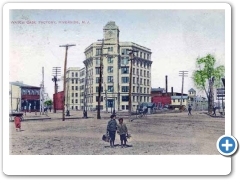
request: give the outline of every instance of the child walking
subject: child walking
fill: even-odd
[[[127,124],[123,123],[123,118],[119,118],[119,124],[117,126],[117,132],[120,136],[121,145],[122,149],[124,147],[126,147],[126,143],[127,139],[126,138],[126,134],[128,134],[128,130],[126,125]]]

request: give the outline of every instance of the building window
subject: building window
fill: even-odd
[[[113,63],[113,58],[112,57],[108,57],[108,63],[111,64]]]
[[[142,70],[140,70],[140,76],[142,76]]]
[[[78,73],[75,73],[75,77],[78,77]]]
[[[135,86],[133,86],[133,92],[135,92]]]
[[[144,53],[144,59],[146,59],[146,53]]]
[[[147,88],[147,92],[149,95],[149,88]]]
[[[108,83],[113,83],[113,76],[108,76]]]
[[[149,87],[149,80],[147,80],[147,84]]]
[[[100,74],[100,67],[96,67],[96,74]]]
[[[114,87],[112,86],[108,86],[108,92],[113,92],[114,91]]]
[[[129,108],[128,104],[127,106],[126,104],[126,110],[130,109]]]
[[[142,87],[140,87],[140,93],[142,93]]]
[[[184,98],[183,101],[184,103]]]
[[[74,108],[74,106],[72,106],[72,111]]]
[[[142,78],[140,78],[140,83],[142,86]]]
[[[78,79],[75,80],[76,84],[78,84]]]
[[[135,75],[135,68],[133,68],[133,75]]]
[[[122,55],[127,55],[127,49],[122,49]]]
[[[78,93],[75,93],[75,97],[78,97]]]
[[[137,93],[139,93],[139,87],[137,87]]]
[[[129,83],[129,77],[122,77],[122,83]]]
[[[113,66],[108,66],[108,73],[113,73]]]
[[[100,65],[100,59],[96,59],[96,65]]]
[[[78,86],[77,87],[76,85],[75,90],[78,90]]]
[[[146,79],[144,79],[144,85],[146,85]]]
[[[74,103],[74,99],[72,99],[72,103]]]
[[[147,71],[147,77],[149,77],[149,71]]]
[[[96,56],[101,55],[101,49],[96,49]]]
[[[100,83],[99,82],[100,77],[96,77],[96,83]]]
[[[124,65],[128,65],[129,63],[129,57],[125,57],[123,58],[122,59],[121,64]]]
[[[146,77],[146,71],[144,69],[144,77]]]
[[[129,96],[122,96],[122,102],[128,102],[129,100]]]
[[[72,72],[72,77],[74,77],[74,72]]]
[[[180,99],[178,99],[178,102],[180,102]]]
[[[98,96],[96,96],[96,102],[98,102]],[[101,102],[103,102],[103,96],[101,96]]]
[[[139,84],[139,78],[137,78],[137,84]]]
[[[99,89],[99,88],[97,85],[96,90],[97,93]],[[103,92],[103,87],[101,87],[101,92]]]
[[[125,110],[125,105],[122,105],[122,110]]]
[[[75,103],[78,103],[78,99],[75,99]]]
[[[140,52],[140,58],[142,58],[142,52]]]
[[[146,97],[144,95],[144,102],[146,102]]]
[[[113,47],[108,47],[108,52],[112,52],[113,51]]]
[[[75,109],[78,110],[78,106],[75,106]]]
[[[74,79],[72,79],[72,84],[74,84]]]
[[[144,93],[146,93],[146,88],[144,88]]]
[[[121,73],[124,74],[129,74],[129,67],[122,67],[121,69]]]
[[[74,93],[72,93],[72,97],[74,97]]]
[[[133,84],[135,84],[135,77],[133,77]]]
[[[122,86],[122,92],[129,92],[129,86]]]
[[[137,75],[139,75],[139,69],[137,69]]]
[[[74,90],[74,86],[72,86],[72,90]]]
[[[103,110],[103,105],[100,105],[100,110]],[[96,109],[98,109],[98,105],[96,105]]]

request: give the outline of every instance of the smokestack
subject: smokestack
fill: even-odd
[[[173,97],[173,87],[171,87],[171,94]]]
[[[166,74],[165,78],[166,82],[166,95],[168,92],[168,78],[167,80],[168,76]]]

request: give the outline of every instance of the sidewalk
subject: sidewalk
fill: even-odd
[[[40,115],[40,112],[37,112],[36,116],[34,111],[30,113],[28,111],[25,116],[25,114],[23,114],[24,121],[31,120],[44,120],[55,119],[53,120],[60,119],[58,120],[62,119],[62,111],[58,110],[55,114],[54,111],[48,112]],[[77,111],[74,110],[70,111],[70,116],[66,116],[65,114],[65,119],[83,119],[83,112],[81,111]],[[88,119],[97,119],[97,111],[87,111]],[[107,113],[103,111],[101,111],[101,119],[110,119],[111,113]],[[128,116],[128,113],[126,112],[118,112],[119,116],[123,117]]]

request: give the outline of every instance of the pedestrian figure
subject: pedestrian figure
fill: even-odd
[[[87,118],[87,113],[85,109],[83,112],[83,118]]]
[[[51,112],[52,107],[50,105],[49,110]]]
[[[192,109],[190,105],[189,104],[188,111],[188,115],[192,115],[191,112]]]
[[[216,116],[216,106],[214,106],[213,109],[213,116]]]
[[[31,103],[29,103],[29,113],[31,113]]]
[[[18,116],[15,116],[14,120],[16,131],[21,131],[21,115],[16,115]]]
[[[110,119],[111,118],[112,119],[108,122],[107,129],[107,133],[105,134],[108,134],[110,138],[110,147],[112,147],[113,149],[114,145],[115,138],[117,127],[117,123],[115,119],[116,117],[115,115],[111,115]]]
[[[24,109],[24,113],[26,117],[27,106],[25,104]]]
[[[128,137],[128,131],[127,127],[125,123],[123,123],[123,118],[119,118],[119,124],[117,126],[117,132],[120,136],[121,145],[122,149],[124,147],[126,147],[126,141],[127,143],[126,134]]]
[[[143,115],[145,116],[147,113],[148,109],[145,105],[143,108]]]

